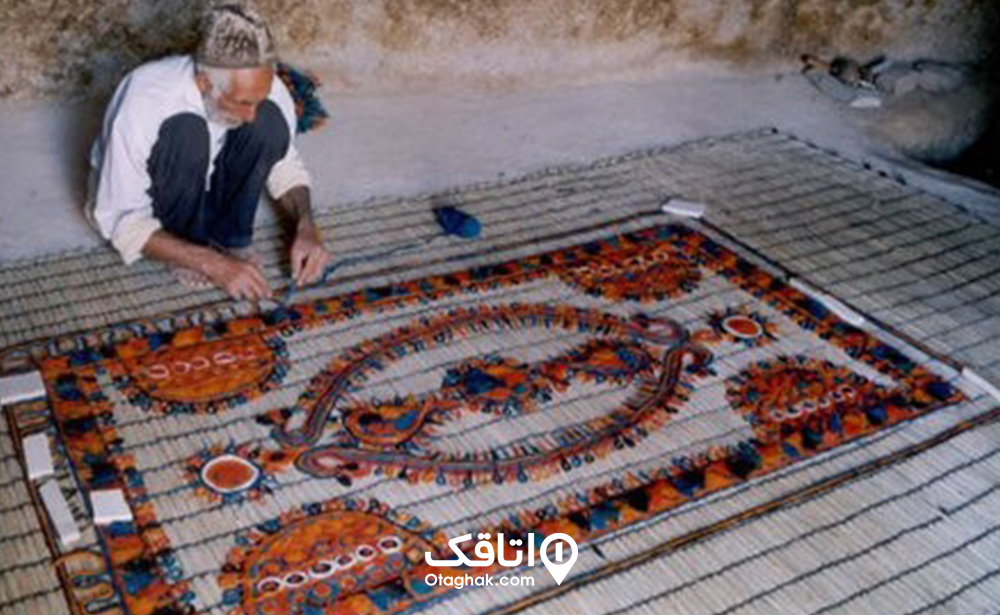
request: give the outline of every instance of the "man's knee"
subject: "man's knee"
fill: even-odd
[[[283,158],[288,149],[290,141],[290,135],[288,125],[279,107],[272,100],[265,100],[259,105],[254,121],[243,126],[242,130],[246,130],[247,145],[255,149],[259,149],[272,163]]]
[[[206,121],[194,113],[179,113],[165,120],[161,126],[149,160],[150,175],[204,173],[209,161],[209,133]]]
[[[173,115],[161,124],[156,142],[147,161],[147,168],[151,182],[149,190],[154,214],[167,230],[182,237],[200,242],[204,233],[202,227],[202,210],[205,188],[205,176],[209,161],[209,134],[205,119],[191,113]]]

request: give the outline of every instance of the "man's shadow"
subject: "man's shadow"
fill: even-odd
[[[98,98],[90,98],[72,102],[66,113],[60,113],[57,121],[61,124],[56,129],[62,134],[66,144],[66,152],[61,161],[61,174],[64,180],[71,188],[72,197],[81,221],[85,221],[84,208],[89,192],[88,186],[90,174],[90,156],[92,145],[100,134],[105,110],[111,95],[103,95]]]
[[[59,65],[67,69],[64,73],[73,77],[57,87],[65,101],[58,104],[54,119],[54,133],[66,145],[59,167],[61,178],[68,186],[81,221],[85,220],[84,209],[88,193],[91,147],[101,132],[105,111],[119,82],[129,71],[146,62],[169,55],[192,52],[197,44],[199,18],[204,5],[198,0],[158,0],[135,3],[111,36],[90,36],[71,27],[65,35],[74,38],[74,45],[61,45]]]

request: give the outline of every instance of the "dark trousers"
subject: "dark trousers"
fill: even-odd
[[[206,176],[209,164],[209,130],[205,119],[193,113],[177,114],[167,119],[162,125],[147,164],[151,182],[149,193],[152,198],[154,214],[169,233],[195,243],[225,248],[242,248],[251,244],[255,213],[267,178],[274,164],[284,157],[289,147],[290,137],[288,126],[277,105],[267,99],[259,107],[254,121],[228,131],[206,190]]]

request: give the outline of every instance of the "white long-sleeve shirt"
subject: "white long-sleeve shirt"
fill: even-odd
[[[116,248],[127,265],[141,258],[141,251],[151,235],[162,227],[153,212],[147,163],[163,122],[178,113],[191,113],[206,118],[209,131],[210,162],[206,171],[206,190],[214,167],[214,162],[224,144],[227,129],[207,120],[203,99],[195,81],[195,65],[192,56],[172,56],[142,65],[127,75],[118,86],[105,115],[102,133],[91,149],[91,170],[87,217],[98,232]],[[278,106],[289,125],[290,141],[286,156],[275,164],[267,180],[267,189],[272,198],[278,199],[293,187],[310,185],[310,178],[295,147],[296,121],[293,101],[283,82],[275,77],[268,98]]]

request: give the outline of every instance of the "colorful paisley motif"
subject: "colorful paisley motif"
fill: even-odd
[[[279,426],[274,435],[287,446],[303,450],[295,463],[299,469],[314,476],[335,477],[344,482],[374,471],[425,481],[528,480],[531,473],[551,473],[552,467],[566,469],[602,456],[658,428],[686,397],[690,376],[706,366],[712,356],[699,347],[683,343],[683,331],[673,323],[646,318],[629,320],[593,310],[533,305],[512,305],[455,312],[442,317],[424,320],[352,349],[333,363],[334,368],[317,378],[300,400],[298,409],[307,413],[304,425],[296,430]],[[357,402],[367,376],[405,356],[445,344],[469,331],[541,327],[591,333],[594,337],[560,355],[530,366],[500,355],[475,358],[447,370],[439,389],[418,397]],[[448,453],[434,448],[430,439],[441,425],[473,413],[513,417],[536,412],[555,394],[569,389],[575,382],[604,383],[635,388],[626,401],[599,417],[551,433],[551,442],[524,441],[480,451]],[[324,425],[330,432],[325,443],[317,446]],[[328,419],[334,411],[341,415],[339,424]]]

